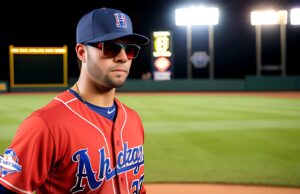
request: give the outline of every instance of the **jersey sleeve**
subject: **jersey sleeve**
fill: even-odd
[[[45,122],[38,116],[31,116],[24,121],[20,126],[11,144],[0,159],[0,184],[12,191],[19,193],[30,193],[36,189],[41,184],[45,181],[54,165],[55,157],[55,147],[53,135]]]

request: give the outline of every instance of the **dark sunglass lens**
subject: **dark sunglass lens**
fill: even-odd
[[[132,59],[136,58],[139,52],[139,48],[140,50],[139,46],[135,45],[132,45],[130,44],[126,46],[126,51],[125,49],[128,59]]]
[[[113,42],[105,42],[104,45],[103,54],[107,56],[108,57],[113,57],[117,56],[120,52],[122,48],[121,46]]]

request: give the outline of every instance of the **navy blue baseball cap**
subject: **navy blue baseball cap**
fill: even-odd
[[[149,39],[144,36],[139,34],[133,33],[132,24],[130,17],[126,14],[118,10],[109,8],[99,8],[101,9],[96,9],[84,15],[79,21],[77,27],[76,36],[76,40],[78,44],[83,43],[92,43],[101,42],[125,37],[127,41],[140,45],[144,45],[149,43]]]

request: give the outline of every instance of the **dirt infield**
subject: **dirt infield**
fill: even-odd
[[[221,185],[213,184],[146,184],[147,194],[300,194],[300,188],[277,187],[256,186],[234,185]]]

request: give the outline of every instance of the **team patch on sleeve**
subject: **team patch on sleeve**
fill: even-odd
[[[0,157],[0,177],[4,178],[3,177],[9,174],[12,174],[16,172],[20,172],[22,168],[22,166],[18,164],[18,158],[15,152],[11,149],[7,149],[2,156],[1,154]]]

